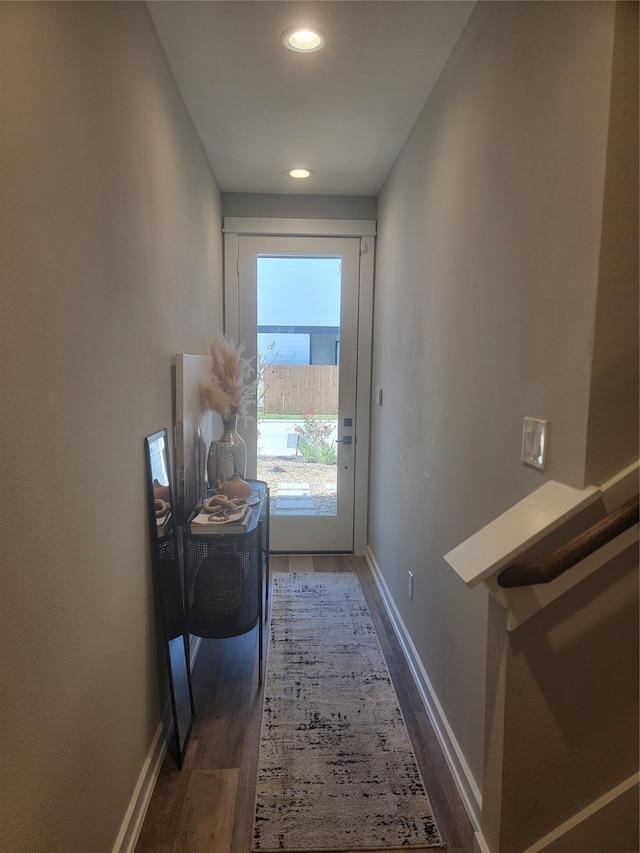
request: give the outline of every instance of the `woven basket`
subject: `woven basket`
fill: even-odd
[[[185,543],[186,557],[186,575],[185,579],[187,630],[194,635],[209,638],[220,638],[236,636],[247,632],[255,626],[259,617],[260,556],[256,544],[255,531],[249,534],[222,537],[188,536]]]

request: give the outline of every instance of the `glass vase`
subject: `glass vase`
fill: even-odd
[[[217,489],[236,473],[244,480],[246,468],[246,444],[237,431],[237,415],[231,415],[223,421],[223,435],[216,441],[211,442],[207,460],[207,477],[210,488]]]

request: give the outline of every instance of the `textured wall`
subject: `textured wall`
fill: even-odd
[[[483,3],[478,4],[394,167],[379,199],[373,366],[373,386],[384,387],[384,406],[373,410],[371,471],[370,544],[476,783],[482,785],[485,672],[486,598],[483,590],[468,591],[446,565],[442,555],[550,478],[578,487],[583,485],[607,139],[614,5],[606,3]],[[522,422],[525,414],[550,420],[550,450],[545,473],[524,466],[520,460]],[[406,594],[407,569],[415,575],[413,602]]]
[[[2,505],[4,532],[2,543],[2,808],[3,846],[14,853],[80,853],[110,851],[158,725],[161,706],[150,571],[146,523],[143,436],[172,423],[172,368],[176,352],[206,353],[212,334],[222,326],[220,193],[169,70],[143,3],[2,3],[0,9],[2,72],[2,284],[1,327]]]
[[[617,2],[610,114],[600,260],[598,297],[594,339],[587,453],[587,479],[588,483],[601,484],[639,457],[639,337],[638,333],[639,269],[639,209],[638,140],[639,136],[638,31],[639,5],[634,2]]]

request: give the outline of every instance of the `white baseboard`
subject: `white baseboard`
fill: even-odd
[[[169,739],[173,731],[171,704],[168,700],[139,776],[111,853],[133,853],[136,845],[161,767],[168,747]],[[192,670],[203,638],[192,636],[190,640],[190,666]]]
[[[389,590],[372,553],[368,546],[365,555],[382,599],[415,680],[426,710],[439,741],[468,815],[475,830],[479,830],[481,824],[482,808],[482,795],[431,684],[414,645],[392,598]]]
[[[481,831],[476,831],[474,834],[474,842],[473,853],[491,853],[490,849]]]

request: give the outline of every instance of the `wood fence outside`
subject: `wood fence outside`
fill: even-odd
[[[265,365],[263,379],[262,397],[259,407],[265,414],[301,414],[307,411],[312,411],[318,414],[338,414],[338,367],[334,365]]]

